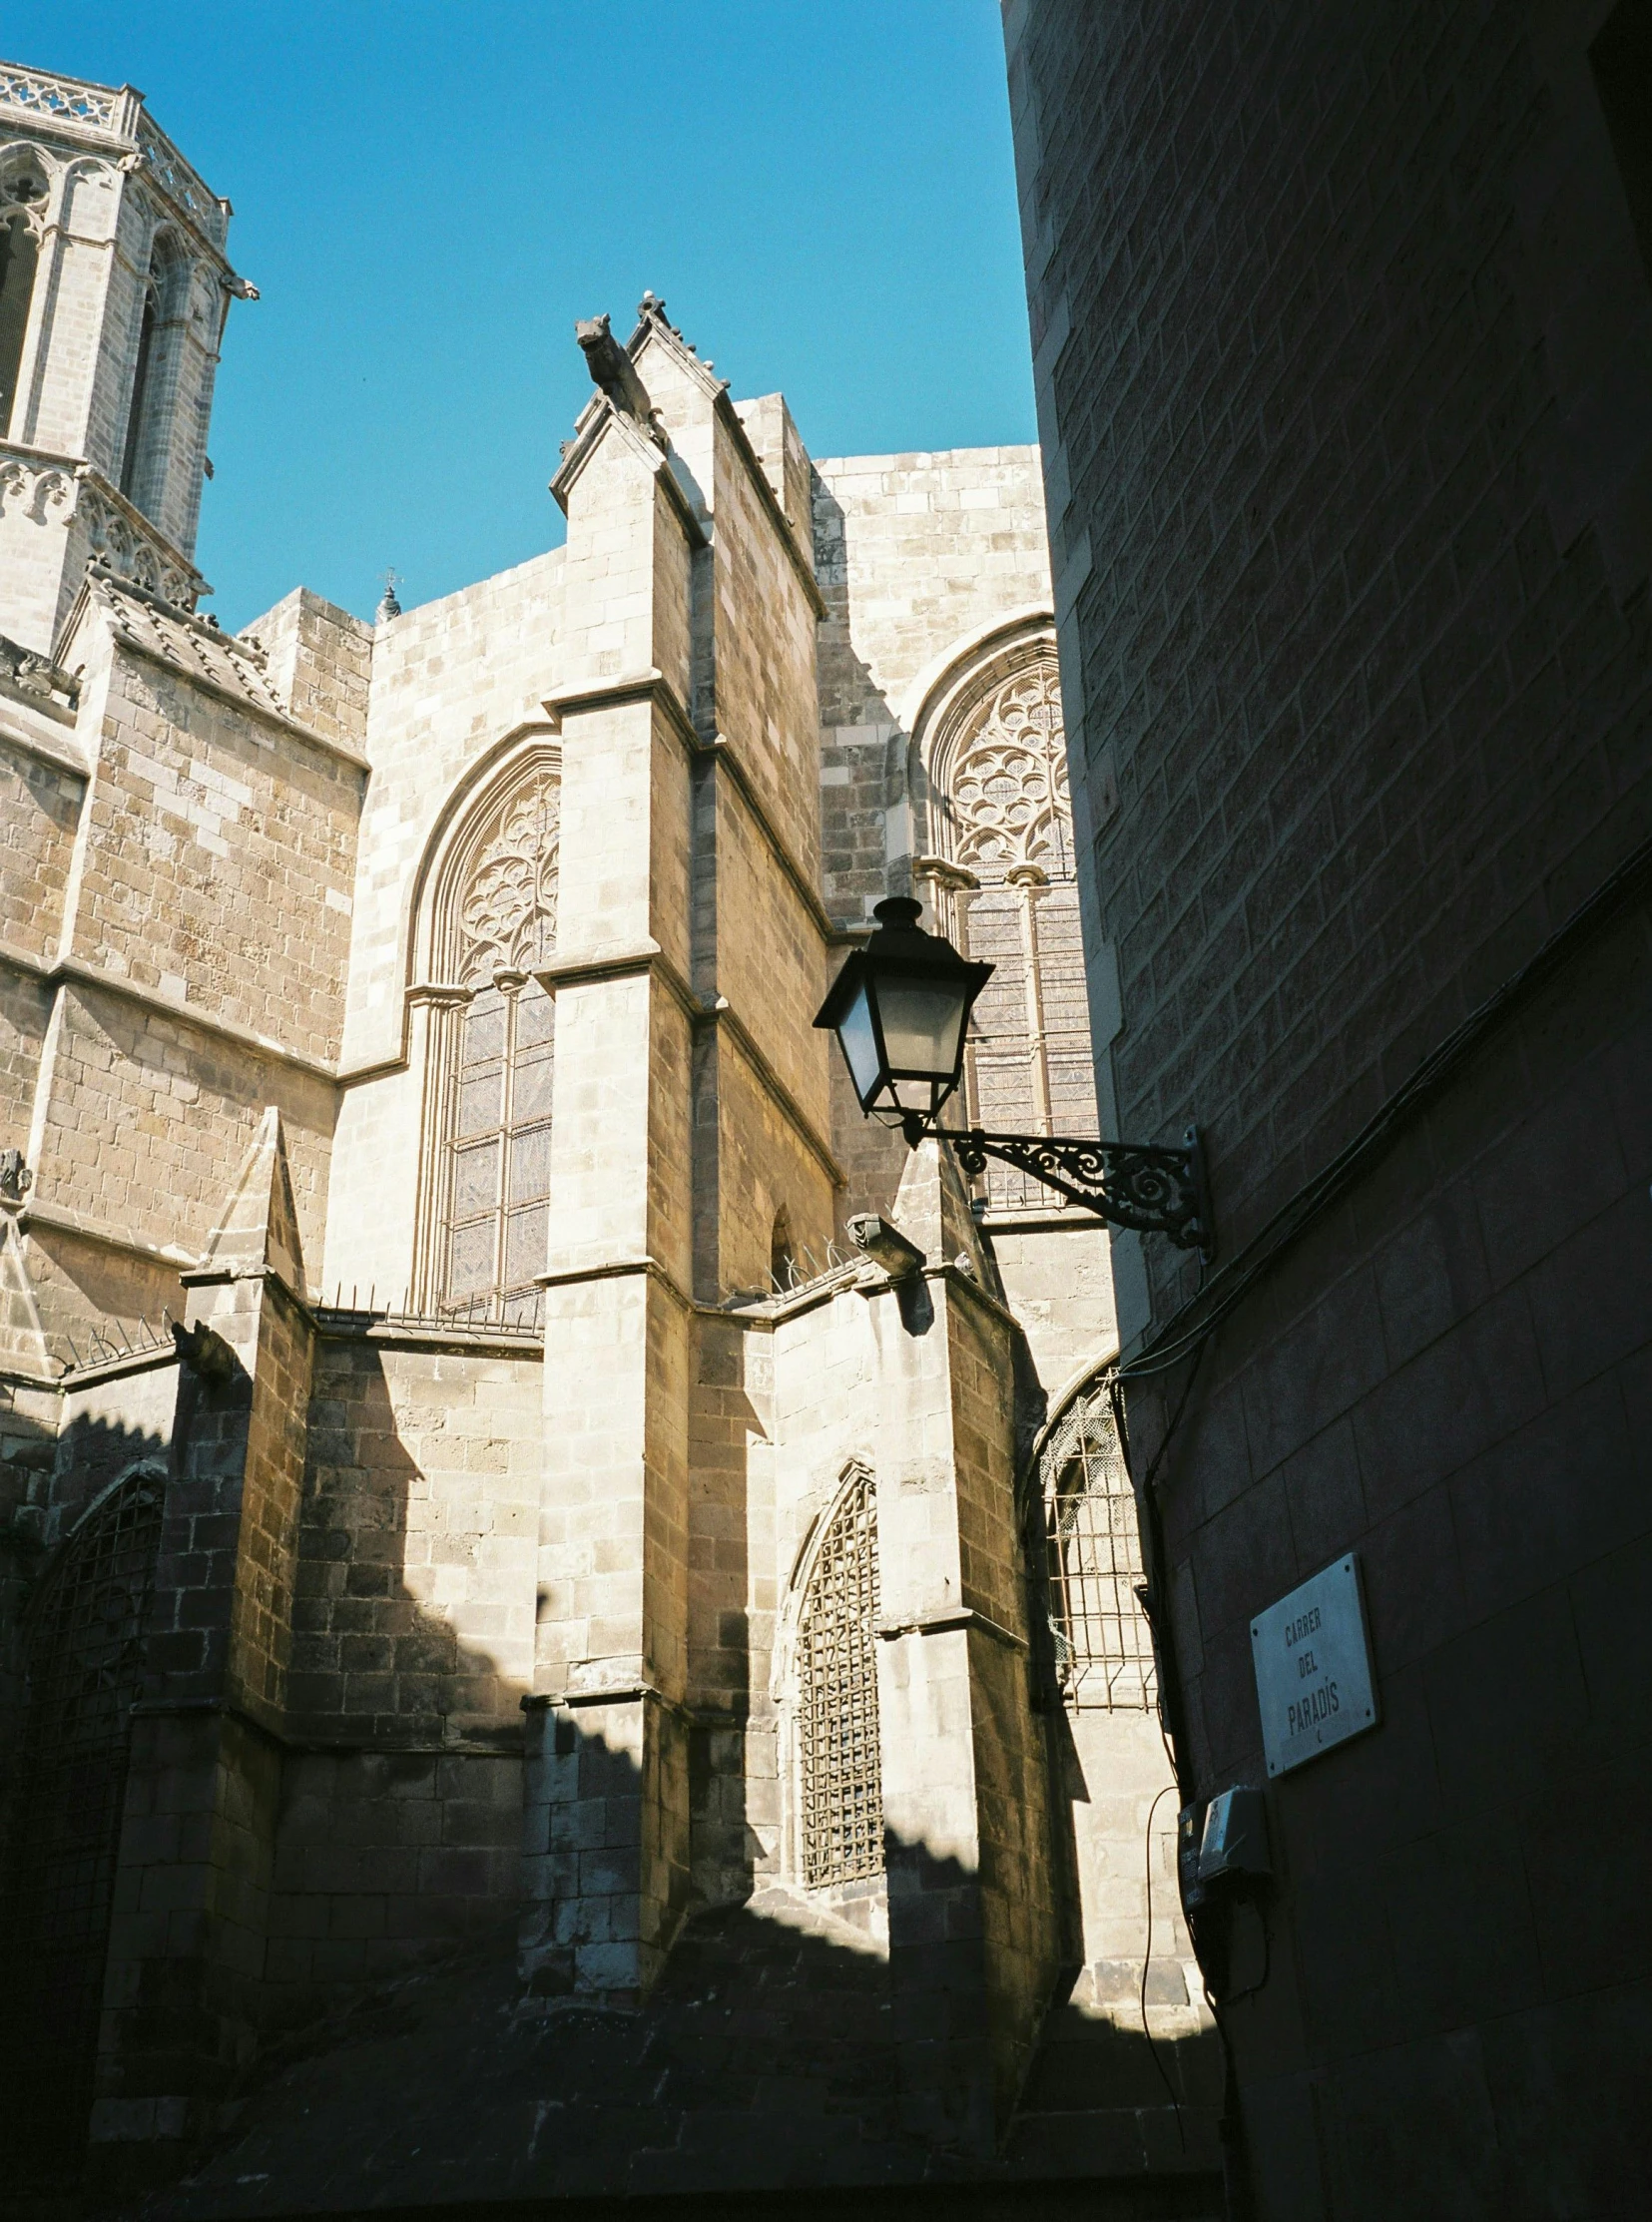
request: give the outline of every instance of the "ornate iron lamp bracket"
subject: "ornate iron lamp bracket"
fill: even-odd
[[[964,1172],[979,1176],[990,1157],[1025,1172],[1117,1226],[1140,1232],[1159,1232],[1179,1247],[1198,1251],[1208,1262],[1215,1247],[1199,1130],[1190,1126],[1181,1148],[1045,1136],[1025,1136],[927,1127],[919,1120],[906,1121],[906,1139],[910,1145],[932,1131],[951,1145]]]

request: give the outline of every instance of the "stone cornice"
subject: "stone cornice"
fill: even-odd
[[[203,675],[190,671],[166,656],[163,651],[125,635],[119,645],[128,652],[160,666],[175,677],[241,713],[275,727],[362,773],[372,770],[369,760],[342,744],[321,736],[278,710],[269,709]]]
[[[43,958],[9,943],[0,942],[0,962],[51,987],[67,984],[101,990],[198,1031],[228,1041],[267,1061],[281,1064],[335,1085],[339,1076],[335,1065],[290,1048],[236,1023],[170,999],[131,980],[105,971],[76,958]]]
[[[653,666],[618,678],[584,681],[555,689],[543,698],[543,706],[556,732],[561,732],[566,716],[648,702],[662,710],[677,739],[691,755],[704,744],[675,685]]]
[[[327,1306],[309,1306],[312,1331],[323,1340],[359,1341],[379,1345],[440,1351],[454,1355],[475,1354],[518,1358],[527,1363],[543,1363],[543,1344],[523,1337],[490,1330],[488,1326],[370,1318],[359,1321],[338,1319]]]
[[[671,1272],[652,1256],[645,1255],[626,1259],[612,1260],[552,1271],[535,1278],[535,1286],[546,1291],[605,1280],[645,1277],[655,1281],[684,1310],[690,1312],[700,1309]]]
[[[978,1610],[967,1607],[953,1607],[934,1613],[877,1624],[875,1634],[882,1640],[897,1640],[908,1635],[924,1637],[958,1631],[981,1634],[1005,1647],[1025,1652],[1030,1648],[1027,1639],[1006,1628]]]
[[[84,756],[63,742],[30,732],[24,724],[7,716],[5,707],[0,707],[0,741],[84,782],[91,777],[91,768]],[[50,709],[17,693],[0,683],[0,703],[8,707],[14,702],[22,710]]]
[[[183,1271],[194,1269],[198,1262],[194,1255],[175,1245],[161,1245],[66,1206],[35,1200],[25,1205],[17,1217],[17,1224],[26,1233],[36,1226],[74,1236],[93,1244]]]
[[[145,641],[117,623],[118,613],[105,609],[106,619],[116,619],[112,626],[119,648],[161,667],[175,677],[246,716],[275,727],[356,771],[366,774],[372,770],[370,759],[344,743],[322,736],[272,703],[265,704],[168,655],[163,647]],[[207,644],[246,655],[246,644],[207,625],[194,614],[124,577],[111,576],[103,582],[114,597],[129,597],[148,606],[168,622],[199,631]],[[66,643],[97,579],[89,577],[65,624],[62,639]]]

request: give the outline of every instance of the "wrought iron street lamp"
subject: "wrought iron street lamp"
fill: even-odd
[[[1047,1136],[1014,1135],[939,1126],[939,1113],[960,1084],[969,1014],[995,966],[965,960],[943,936],[928,934],[918,923],[922,906],[910,897],[889,897],[875,906],[876,928],[865,945],[848,955],[814,1024],[836,1033],[863,1114],[901,1130],[910,1147],[932,1133],[949,1143],[966,1173],[979,1175],[990,1157],[1027,1173],[1111,1222],[1136,1231],[1164,1233],[1173,1244],[1211,1256],[1213,1237],[1198,1130],[1189,1127],[1181,1148]]]

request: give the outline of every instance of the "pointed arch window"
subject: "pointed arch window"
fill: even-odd
[[[1096,1389],[1080,1399],[1058,1426],[1041,1456],[1040,1474],[1046,1545],[1047,1593],[1057,1681],[1068,1704],[1076,1710],[1149,1710],[1157,1703],[1157,1679],[1151,1631],[1136,1590],[1143,1577],[1137,1509],[1112,1410],[1104,1390]]]
[[[150,518],[160,520],[171,460],[171,422],[180,369],[180,353],[192,275],[191,267],[169,234],[156,239],[139,305],[138,334],[119,482],[121,492]]]
[[[25,157],[0,177],[0,438],[11,432],[38,265],[40,213],[46,201],[46,181],[32,157]]]
[[[933,908],[960,951],[997,967],[975,1010],[965,1074],[965,1101],[970,1122],[1013,1133],[1096,1133],[1096,1109],[1064,729],[1054,642],[1042,634],[997,651],[953,688],[925,745],[935,856],[928,861]],[[985,1176],[988,1200],[999,1208],[1070,1208],[1030,1176],[993,1164]]]
[[[557,762],[541,756],[511,780],[504,795],[484,804],[454,849],[438,901],[432,964],[451,981],[433,1011],[428,1058],[430,1112],[418,1277],[426,1309],[451,1317],[534,1324],[543,1309],[537,1280],[546,1267],[555,1032],[555,999],[533,975],[555,952],[561,783]]]
[[[875,1645],[878,1584],[875,1486],[870,1473],[856,1467],[843,1486],[813,1558],[799,1625],[798,1737],[800,1830],[803,1877],[807,1887],[829,1887],[882,1872],[882,1817]]]
[[[158,291],[153,276],[145,281],[139,325],[139,338],[122,460],[120,491],[133,500],[149,415],[149,401],[152,388],[156,334],[160,314]]]

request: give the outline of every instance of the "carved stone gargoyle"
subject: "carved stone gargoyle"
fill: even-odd
[[[217,1383],[229,1380],[236,1369],[235,1355],[228,1343],[205,1322],[187,1326],[173,1322],[171,1330],[179,1358],[185,1367],[204,1382]]]
[[[884,1270],[891,1282],[897,1285],[910,1279],[923,1268],[925,1253],[896,1227],[877,1214],[859,1214],[848,1219],[848,1231],[856,1246]]]
[[[613,337],[607,312],[594,318],[578,320],[575,332],[595,384],[607,395],[613,405],[657,442],[660,438],[648,392],[625,347]]]

